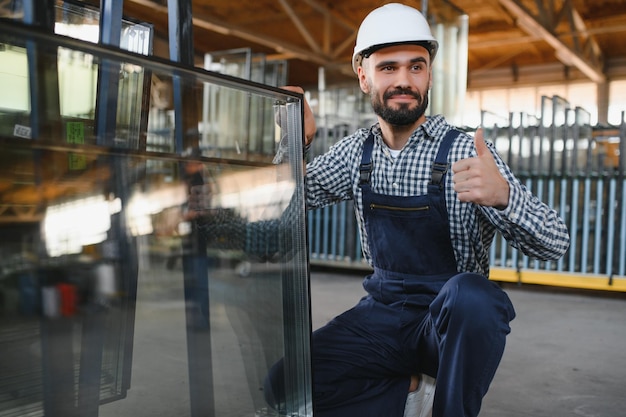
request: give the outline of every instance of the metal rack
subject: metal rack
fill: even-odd
[[[565,256],[557,262],[541,262],[532,260],[510,247],[504,238],[498,235],[490,249],[491,278],[496,280],[624,292],[626,288],[626,203],[624,198],[626,166],[626,119],[620,125],[611,127],[591,126],[589,114],[585,109],[571,105],[560,96],[543,96],[541,113],[537,116],[520,113],[511,113],[508,118],[499,116],[487,110],[483,111],[481,124],[485,129],[485,137],[493,142],[500,154],[523,184],[542,200],[558,210],[570,229],[571,245]],[[369,268],[363,261],[350,204],[342,203],[335,207],[314,211],[309,217],[309,243],[312,253],[312,263],[347,268]],[[312,152],[317,153],[352,131],[346,125],[339,125],[320,129]]]

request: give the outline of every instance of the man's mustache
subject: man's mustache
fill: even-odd
[[[414,98],[420,102],[421,102],[422,98],[421,94],[418,92],[414,91],[410,89],[399,88],[397,89],[391,90],[384,93],[383,98],[384,99],[386,100],[396,95],[406,95],[414,97]]]

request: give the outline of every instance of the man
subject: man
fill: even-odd
[[[425,117],[432,81],[432,63],[439,47],[420,11],[400,4],[388,4],[369,13],[359,29],[352,62],[362,91],[369,95],[378,122],[370,128],[358,130],[306,165],[307,208],[316,208],[353,198],[365,256],[375,270],[362,283],[368,294],[355,306],[312,334],[314,409],[316,417],[399,417],[417,414],[433,398],[429,383],[436,383],[432,413],[434,417],[476,416],[501,359],[514,310],[506,294],[487,278],[489,271],[488,249],[497,230],[515,247],[536,259],[557,260],[569,247],[568,230],[556,212],[535,198],[514,176],[489,143],[485,143],[480,129],[473,139],[450,126],[442,116]],[[315,129],[309,108],[305,116],[305,133],[309,142]],[[269,385],[267,396],[276,401],[276,386]]]

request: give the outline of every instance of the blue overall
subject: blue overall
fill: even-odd
[[[445,198],[445,177],[448,167],[447,154],[458,132],[453,130],[443,138],[434,165],[427,195],[402,197],[377,194],[371,190],[370,175],[373,168],[371,158],[374,140],[372,133],[365,142],[361,165],[361,183],[364,217],[374,269],[374,273],[365,278],[363,285],[368,294],[355,306],[312,334],[313,400],[315,417],[403,417],[411,375],[425,373],[437,379],[432,417],[476,416],[504,351],[505,337],[510,332],[509,323],[515,314],[508,296],[495,284],[482,275],[457,272],[455,256],[451,242]]]

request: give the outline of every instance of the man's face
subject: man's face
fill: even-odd
[[[374,112],[383,120],[393,126],[406,126],[411,125],[423,119],[428,105],[428,90],[431,84],[431,77],[430,56],[426,49],[417,45],[400,45],[381,49],[375,52],[368,58],[364,60],[363,65],[359,69],[359,80],[361,88],[365,93],[369,94]]]

